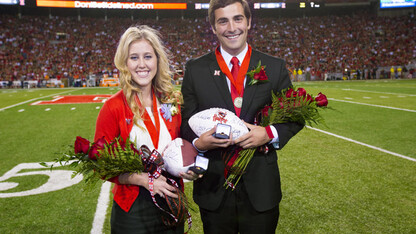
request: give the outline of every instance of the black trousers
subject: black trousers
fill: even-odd
[[[218,210],[211,211],[200,208],[201,220],[202,218],[204,233],[207,234],[235,234],[239,233],[244,234],[274,234],[277,227],[279,215],[279,207],[277,203],[274,209],[263,212],[256,211],[251,204],[247,192],[241,180],[234,191],[227,189],[224,199]]]
[[[175,227],[169,227],[163,224],[162,218],[163,212],[157,208],[151,199],[150,192],[141,186],[139,195],[128,212],[123,211],[118,204],[114,200],[113,203],[111,217],[111,234],[151,234],[155,233],[172,234],[184,234],[184,224],[182,223]],[[158,204],[162,204],[164,199],[157,196]],[[166,210],[167,207],[162,207]]]

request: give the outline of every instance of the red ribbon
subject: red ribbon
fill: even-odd
[[[155,149],[151,152],[147,146],[144,145],[140,147],[140,155],[144,164],[145,169],[144,171],[148,172],[149,182],[148,180],[149,186],[149,190],[153,203],[162,211],[166,213],[174,219],[177,224],[179,222],[178,218],[172,213],[162,208],[157,202],[155,198],[154,187],[154,180],[161,176],[162,171],[161,167],[163,163],[162,155]],[[187,213],[188,231],[192,226],[192,219],[188,210]],[[166,178],[176,187],[179,188],[179,186],[176,181],[170,178]]]
[[[155,149],[158,149],[158,145],[160,132],[160,125],[159,114],[157,108],[157,101],[156,96],[152,89],[152,111],[155,123],[154,125],[146,109],[144,112],[143,115],[143,121],[151,137],[152,142]],[[140,101],[136,94],[135,98],[139,106],[142,106]]]
[[[216,59],[221,70],[226,76],[234,87],[235,87],[237,91],[241,98],[243,92],[244,86],[244,79],[246,75],[249,65],[252,50],[250,45],[248,45],[248,50],[246,54],[239,70],[238,75],[236,80],[234,80],[233,76],[220,52],[219,46],[217,47],[215,51]]]

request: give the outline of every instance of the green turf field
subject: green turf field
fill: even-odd
[[[416,80],[382,80],[373,81],[306,82],[294,84],[315,95],[320,91],[328,96],[330,105],[337,111],[323,111],[327,126],[312,126],[321,129],[305,128],[278,154],[284,200],[280,204],[280,217],[277,233],[416,233]],[[90,233],[92,229],[110,233],[108,211],[106,217],[94,221],[101,188],[100,184],[90,190],[76,181],[68,182],[68,168],[57,168],[54,175],[47,169],[37,167],[38,163],[51,161],[79,136],[92,139],[94,134],[95,121],[102,103],[81,104],[29,105],[34,102],[53,99],[58,95],[112,94],[119,91],[115,88],[76,88],[70,89],[0,89],[0,233]],[[193,225],[190,233],[202,233],[202,226],[196,205],[192,213]],[[192,198],[192,183],[186,183],[187,197]],[[54,190],[59,184],[65,188]]]

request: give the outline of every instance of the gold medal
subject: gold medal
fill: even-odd
[[[234,106],[238,108],[241,108],[242,107],[243,99],[242,97],[236,97],[234,100]]]

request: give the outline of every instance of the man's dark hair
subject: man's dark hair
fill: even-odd
[[[250,8],[246,0],[211,0],[209,6],[208,13],[209,21],[212,27],[215,29],[215,10],[220,9],[218,8],[223,8],[227,6],[238,2],[242,4],[244,10],[244,14],[248,21],[251,17],[251,13]]]

